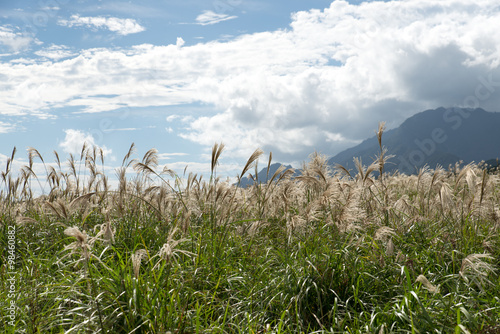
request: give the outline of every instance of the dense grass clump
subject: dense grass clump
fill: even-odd
[[[12,168],[15,151],[1,172],[0,217],[0,333],[403,333],[500,333],[500,283],[498,270],[500,258],[500,176],[476,165],[452,166],[447,170],[422,168],[417,175],[384,174],[384,165],[389,158],[381,144],[382,126],[378,131],[381,153],[369,167],[356,160],[357,171],[329,167],[324,156],[313,154],[297,178],[282,169],[269,176],[270,182],[243,189],[220,180],[216,175],[217,163],[225,146],[216,144],[213,149],[210,180],[191,174],[182,178],[166,167],[160,172],[155,149],[148,151],[141,161],[133,159],[133,146],[116,172],[120,182],[116,189],[109,188],[101,150],[84,146],[79,160],[71,155],[65,167],[57,155],[55,164],[46,163],[35,149],[29,149],[29,162],[15,177]],[[238,178],[243,178],[263,153],[258,149],[251,157]],[[50,188],[45,195],[35,197],[33,189],[38,185]],[[34,173],[35,166],[44,166],[45,179]]]

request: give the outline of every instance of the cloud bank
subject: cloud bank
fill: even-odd
[[[104,28],[117,33],[121,35],[125,35],[137,33],[141,32],[146,29],[138,23],[132,19],[124,19],[113,17],[104,17],[100,16],[96,17],[82,17],[78,15],[72,15],[70,20],[59,20],[58,24],[64,26],[70,27],[79,26],[83,26],[93,28]]]
[[[500,102],[500,9],[496,1],[454,0],[440,1],[414,0],[410,1],[375,2],[352,5],[344,1],[334,1],[328,8],[294,13],[288,29],[243,35],[229,41],[215,41],[188,46],[181,43],[163,46],[144,44],[128,49],[91,49],[81,51],[78,56],[54,62],[0,63],[0,72],[9,79],[0,92],[0,114],[19,115],[51,115],[66,107],[78,108],[82,112],[99,112],[124,108],[163,106],[198,102],[211,105],[218,111],[183,119],[185,129],[179,134],[184,138],[208,146],[220,141],[227,143],[226,155],[246,158],[258,147],[273,151],[274,156],[282,161],[301,160],[315,149],[327,154],[334,154],[372,135],[379,121],[387,121],[389,127],[397,125],[406,118],[419,111],[440,106],[482,107],[489,110],[497,110]],[[111,29],[110,18],[92,18],[74,17],[71,24],[92,25]],[[137,30],[132,21],[129,28],[117,28],[113,31],[127,32]]]

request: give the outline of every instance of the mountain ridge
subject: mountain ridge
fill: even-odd
[[[398,171],[405,174],[414,174],[421,168],[425,166],[435,168],[439,165],[445,168],[458,162],[466,164],[472,162],[488,161],[493,166],[500,157],[500,113],[487,111],[481,108],[447,108],[442,107],[435,109],[429,109],[416,114],[406,119],[399,127],[385,131],[382,137],[382,144],[388,151],[388,155],[394,155],[385,166],[385,172],[393,172]],[[363,164],[367,165],[373,162],[380,150],[377,137],[373,136],[364,140],[359,144],[343,151],[328,159],[330,165],[341,165],[347,169],[355,170],[353,158],[360,158]],[[258,174],[259,183],[267,182],[267,168],[263,168]],[[247,186],[254,183],[250,178],[243,178],[241,186]],[[268,174],[273,174],[281,164],[273,163]],[[292,168],[288,164],[287,169]]]
[[[500,152],[500,113],[484,111],[484,109],[442,108],[426,110],[409,117],[397,128],[384,132],[382,143],[394,157],[385,168],[390,172],[397,170],[406,174],[412,174],[425,165],[434,168],[438,165],[445,167],[460,161],[467,163],[499,158]],[[329,159],[329,164],[340,164],[347,168],[353,167],[352,158],[359,157],[366,163],[371,162],[380,149],[375,135],[360,144],[342,152]]]

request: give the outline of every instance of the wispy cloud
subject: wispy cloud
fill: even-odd
[[[166,117],[166,121],[169,122],[171,122],[175,120],[176,119],[181,118],[181,116],[176,114],[172,114],[174,115],[170,115]]]
[[[2,133],[6,133],[11,132],[15,130],[15,126],[9,123],[4,122],[0,121],[0,134]]]
[[[160,160],[164,160],[169,159],[174,156],[186,156],[189,154],[185,153],[160,153],[159,152],[158,157]]]
[[[218,13],[216,13],[210,10],[205,10],[201,14],[197,16],[196,20],[197,24],[202,25],[210,25],[229,20],[237,18],[237,16],[230,16],[226,14]]]
[[[108,29],[121,35],[125,35],[137,33],[145,31],[145,28],[138,23],[133,19],[125,19],[113,17],[104,17],[100,16],[94,17],[84,17],[77,15],[72,15],[69,20],[60,19],[58,25],[70,27],[77,26],[84,26],[92,28]]]
[[[112,129],[108,129],[102,130],[105,132],[125,131],[136,131],[141,129],[138,128],[110,128]]]
[[[58,6],[46,6],[41,8],[40,9],[40,10],[45,11],[59,11],[61,8]]]
[[[61,59],[70,57],[75,55],[75,53],[70,50],[67,46],[61,45],[51,45],[51,46],[35,52],[36,55],[47,58],[56,60],[56,61]]]
[[[29,47],[31,43],[35,42],[40,43],[36,39],[30,36],[23,33],[17,31],[10,27],[0,26],[0,45],[4,45],[8,47],[9,51],[18,52],[25,49]]]

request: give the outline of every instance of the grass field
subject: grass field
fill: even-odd
[[[99,149],[83,147],[81,156],[64,162],[46,163],[36,150],[29,149],[28,164],[18,172],[11,169],[10,161],[2,169],[0,205],[0,333],[428,333],[500,333],[500,283],[498,270],[500,258],[500,178],[497,172],[489,173],[476,165],[455,166],[445,169],[422,169],[418,175],[387,175],[382,172],[388,158],[380,142],[381,154],[372,165],[364,166],[358,161],[356,172],[339,167],[332,169],[321,155],[313,154],[303,167],[301,176],[293,178],[290,171],[268,176],[272,181],[243,189],[222,181],[217,176],[217,162],[225,146],[216,144],[212,151],[211,176],[208,180],[193,174],[180,176],[169,170],[159,170],[156,150],[149,150],[141,160],[134,160],[133,147],[116,173],[120,181],[117,189],[110,189]],[[253,169],[262,152],[258,149],[250,158],[240,177]],[[50,188],[44,196],[34,196],[32,189],[39,184]],[[33,164],[43,162],[47,175],[34,175]]]

